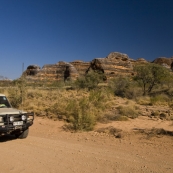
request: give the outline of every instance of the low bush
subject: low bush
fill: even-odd
[[[153,105],[168,105],[170,100],[170,98],[165,94],[158,94],[160,95],[152,96],[150,98],[150,104]]]
[[[113,89],[114,94],[117,96],[130,99],[136,99],[134,98],[138,97],[142,95],[140,88],[136,85],[138,84],[129,77],[127,76],[119,76],[115,78],[113,78],[113,79],[109,81],[108,86],[112,91]]]
[[[85,76],[77,78],[77,79],[74,84],[74,87],[81,89],[87,88],[89,90],[97,88],[98,84],[104,80],[104,74],[100,72],[90,71],[85,75]]]
[[[129,106],[120,106],[117,108],[119,112],[120,115],[125,116],[131,118],[137,118],[139,113],[137,109],[138,108],[132,105],[127,105]]]
[[[109,100],[109,93],[107,93],[101,90],[93,90],[91,91],[90,91],[88,96],[84,96],[81,98],[77,100],[75,99],[70,101],[67,106],[66,109],[67,110],[66,114],[67,118],[72,125],[72,128],[75,130],[92,130],[97,121],[102,117],[103,117],[104,112],[109,106],[110,105],[105,103]]]
[[[93,129],[96,122],[96,113],[95,115],[96,110],[94,110],[94,109],[87,98],[83,98],[78,101],[78,102],[74,100],[75,101],[72,101],[68,104],[66,109],[68,112],[68,119],[71,124],[73,129],[76,130],[84,130],[86,131],[91,130]]]
[[[137,96],[135,100],[136,102],[137,103],[141,105],[150,105],[150,97],[148,96],[139,96],[138,98]]]
[[[111,80],[110,80],[108,85],[114,92],[114,93],[116,96],[125,97],[126,94],[125,94],[128,89],[129,89],[130,83],[130,79],[128,77],[124,77],[120,76],[116,78],[115,78]]]

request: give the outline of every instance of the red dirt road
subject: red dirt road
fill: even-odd
[[[143,119],[134,120],[130,122],[116,122],[112,125],[122,129],[128,133],[122,138],[116,138],[103,133],[91,132],[76,133],[66,132],[62,130],[63,121],[54,121],[36,117],[34,124],[30,129],[29,136],[25,139],[16,139],[12,136],[4,136],[0,138],[0,160],[1,166],[0,173],[75,173],[148,173],[173,173],[173,137],[163,136],[148,138],[145,135],[135,134],[130,127],[140,126],[140,123],[146,124],[146,127],[153,123],[159,124],[166,127],[170,130],[173,130],[173,126],[171,126],[170,122],[148,122],[147,120]],[[104,125],[98,125],[97,128],[101,127]]]

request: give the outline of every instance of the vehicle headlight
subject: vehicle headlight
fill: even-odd
[[[22,115],[21,118],[24,122],[26,119],[26,115]]]
[[[14,117],[12,116],[10,116],[10,121],[13,122],[14,121]]]

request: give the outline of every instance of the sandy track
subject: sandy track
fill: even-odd
[[[61,127],[63,123],[62,122],[47,120],[39,118],[36,118],[34,124],[30,129],[30,133],[28,138],[22,140],[20,139],[16,139],[12,136],[1,137],[0,142],[0,154],[1,152],[0,160],[1,166],[0,173],[41,173],[82,173],[84,172],[89,173],[93,172],[94,173],[137,173],[141,172],[146,173],[173,173],[173,166],[172,162],[173,158],[173,137],[155,137],[149,139],[141,135],[130,135],[123,137],[125,138],[118,139],[114,137],[103,134],[99,134],[94,132],[84,133],[71,133],[62,131]]]

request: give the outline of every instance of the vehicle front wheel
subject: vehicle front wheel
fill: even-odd
[[[26,129],[26,130],[19,134],[15,134],[16,138],[23,139],[27,137],[29,133],[29,129]]]

